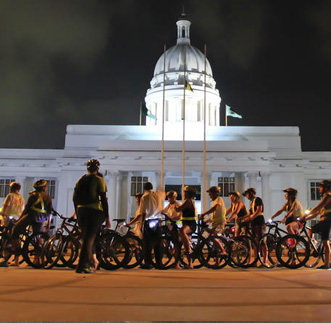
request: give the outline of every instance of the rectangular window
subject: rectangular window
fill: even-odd
[[[10,186],[9,188],[10,183],[15,181],[15,179],[11,178],[0,178],[0,197],[2,198],[7,196],[9,192],[10,188]]]
[[[131,179],[131,196],[135,196],[138,193],[143,193],[143,187],[146,182],[148,182],[148,177],[136,176],[132,176]]]
[[[47,194],[53,199],[55,198],[56,186],[56,180],[48,180],[48,185]]]
[[[177,192],[177,200],[182,200],[182,185],[165,185],[165,191],[168,192],[172,190]],[[194,199],[197,200],[201,200],[201,186],[199,185],[190,185],[190,186],[195,188],[196,192]],[[166,197],[165,199],[167,199]]]
[[[235,177],[218,177],[218,185],[221,189],[221,191],[220,196],[225,197],[229,196],[229,194],[230,192],[235,190]]]
[[[310,198],[312,201],[315,200],[321,200],[321,195],[319,193],[319,187],[318,185],[319,181],[317,182],[310,182]]]

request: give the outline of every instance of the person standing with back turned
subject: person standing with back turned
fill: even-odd
[[[107,194],[106,196],[107,188],[104,178],[98,176],[98,172],[100,165],[99,161],[95,159],[92,159],[87,162],[87,169],[88,173],[81,177],[76,184],[74,191],[73,198],[74,205],[79,225],[81,229],[81,235],[83,242],[78,265],[76,269],[76,273],[90,273],[93,271],[89,268],[93,263],[93,246],[97,232],[103,222],[106,221],[106,226],[110,228],[110,224],[108,207]]]

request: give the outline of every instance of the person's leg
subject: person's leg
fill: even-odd
[[[151,230],[149,226],[149,221],[145,221],[144,225],[143,238],[143,253],[144,263],[145,263],[143,267],[145,266],[146,268],[151,266],[152,261],[151,256],[151,249],[152,251],[151,244]]]
[[[88,215],[85,210],[84,208],[78,208],[77,214],[77,218],[79,226],[81,230],[80,236],[82,240],[82,245],[79,257],[79,261],[76,270],[76,272],[81,272],[86,268],[88,267],[87,243],[86,239],[87,233],[87,225],[88,221],[87,217]]]

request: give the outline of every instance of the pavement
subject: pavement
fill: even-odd
[[[238,269],[229,267],[218,270],[207,269],[181,270],[170,269],[166,271],[137,269],[109,271],[101,270],[94,274],[76,274],[72,269],[58,268],[48,270],[25,267],[0,268],[0,319],[6,321],[208,321],[331,321],[331,271],[301,268],[294,270],[282,268],[266,269],[260,268]]]

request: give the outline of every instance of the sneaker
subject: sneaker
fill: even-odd
[[[331,268],[324,265],[317,267],[317,269],[325,269],[330,270]]]
[[[94,271],[87,267],[86,268],[82,268],[76,269],[76,271],[74,272],[81,274],[89,274],[94,272]]]
[[[7,261],[4,261],[0,262],[0,267],[9,267],[9,265]]]

